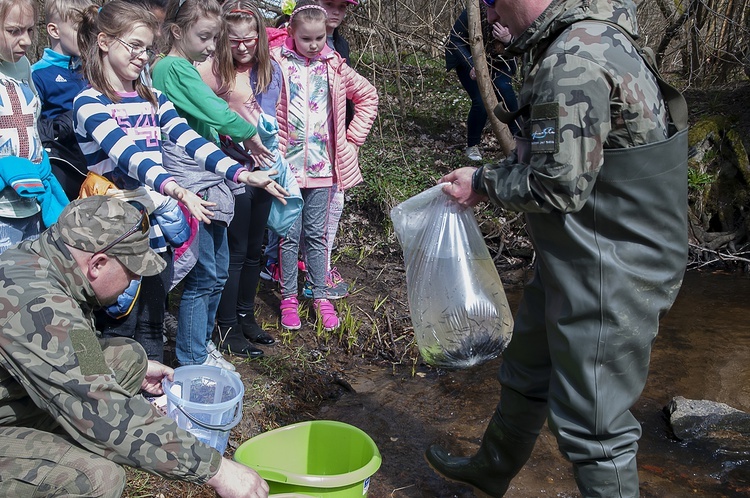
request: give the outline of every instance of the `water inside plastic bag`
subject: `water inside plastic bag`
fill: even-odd
[[[438,185],[396,206],[391,213],[396,233],[403,249],[406,268],[407,293],[416,342],[425,361],[432,365],[447,368],[466,368],[496,358],[510,341],[513,320],[502,284],[471,209],[463,208],[448,198]]]

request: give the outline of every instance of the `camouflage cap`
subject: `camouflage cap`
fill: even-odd
[[[144,223],[148,224],[148,217],[131,204],[108,196],[92,196],[81,199],[74,200],[64,208],[57,221],[57,225],[61,240],[70,246],[86,252],[95,253],[106,248],[106,254],[115,258],[133,273],[143,276],[157,275],[166,268],[166,262],[149,246],[149,232],[146,225],[142,228],[143,216],[147,217]],[[129,232],[133,232],[124,237]]]

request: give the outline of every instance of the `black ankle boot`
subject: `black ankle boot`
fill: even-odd
[[[270,345],[275,343],[274,338],[263,330],[257,323],[252,312],[248,312],[246,315],[238,315],[238,320],[244,336],[248,341],[264,345]]]
[[[246,357],[252,359],[260,358],[264,355],[263,351],[255,347],[241,334],[238,326],[224,326],[218,325],[214,335],[214,341],[221,352],[241,357]]]
[[[519,472],[530,456],[533,449],[536,438],[526,441],[518,441],[507,436],[493,416],[483,436],[480,448],[473,457],[453,457],[444,449],[436,445],[431,446],[426,452],[425,457],[432,468],[448,479],[468,484],[493,497],[502,497],[507,490],[513,477]]]

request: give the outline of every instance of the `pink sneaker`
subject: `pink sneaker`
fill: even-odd
[[[301,328],[301,321],[298,312],[298,301],[296,297],[289,297],[291,298],[282,299],[280,304],[281,318],[281,326],[288,330],[297,330]]]
[[[280,282],[280,266],[276,263],[271,263],[263,266],[260,272],[260,276],[263,280],[276,282],[276,283]]]
[[[331,331],[336,329],[340,324],[339,320],[334,307],[330,301],[326,299],[319,299],[314,301],[314,307],[317,313],[319,319],[326,331]]]

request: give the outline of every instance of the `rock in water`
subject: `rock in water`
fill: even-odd
[[[733,452],[750,455],[750,414],[731,407],[727,404],[705,400],[690,400],[679,396],[672,399],[665,409],[672,429],[677,438],[684,441],[698,441]]]

